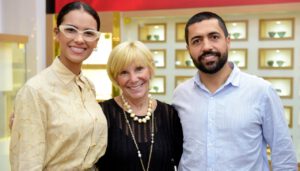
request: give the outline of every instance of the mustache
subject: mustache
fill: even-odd
[[[205,51],[207,52],[203,52],[198,58],[199,60],[205,58],[205,56],[210,55],[216,56],[220,57],[221,55],[221,53],[219,52],[209,51]]]

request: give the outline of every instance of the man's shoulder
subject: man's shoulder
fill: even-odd
[[[246,84],[251,84],[263,86],[269,86],[270,84],[271,83],[264,78],[257,75],[251,74],[245,72],[241,72],[240,77],[242,79],[239,79],[243,82],[248,83]]]

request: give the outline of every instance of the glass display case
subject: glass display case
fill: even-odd
[[[176,23],[175,32],[176,42],[184,42],[185,40],[185,27],[186,23]]]
[[[273,87],[281,98],[285,98],[289,99],[293,98],[293,78],[291,77],[263,77],[263,78],[271,83]]]
[[[162,75],[157,75],[159,76],[155,76],[154,79],[153,77],[150,83],[150,93],[153,94],[166,94],[166,77]]]
[[[279,19],[274,18],[276,19],[260,19],[259,24],[259,39],[262,40],[283,40],[294,39],[294,18],[277,18]]]
[[[164,49],[151,49],[150,51],[152,52],[154,60],[154,64],[156,68],[166,68],[166,50]]]
[[[97,47],[92,53],[89,58],[86,59],[83,63],[82,69],[83,75],[85,75],[88,79],[92,81],[95,87],[96,95],[96,100],[101,101],[109,99],[113,97],[113,88],[112,83],[109,78],[106,69],[106,67],[109,55],[112,49],[112,33],[101,33],[100,40],[101,41],[98,41]]]
[[[232,41],[246,41],[248,38],[248,21],[246,20],[239,20],[235,21],[225,21],[226,26],[229,33],[230,37]]]
[[[292,48],[260,48],[259,51],[258,63],[260,69],[293,69],[294,51],[294,49]]]
[[[16,35],[0,34],[0,73],[1,77],[0,92],[0,139],[4,138],[9,136],[10,132],[8,126],[9,120],[9,116],[13,110],[13,102],[17,92],[24,84],[26,81],[26,44],[28,40],[28,36]]]
[[[194,68],[194,65],[189,53],[186,49],[176,49],[175,52],[175,67],[178,68],[186,68],[186,69],[190,68]]]
[[[154,42],[165,42],[166,40],[166,24],[164,23],[153,23],[149,24],[144,24],[139,26],[138,33],[138,38],[140,41],[149,43]]]
[[[175,85],[174,83],[175,87],[174,85],[175,88],[180,84],[189,79],[193,77],[194,76],[175,76]]]
[[[239,68],[243,69],[247,69],[247,59],[248,53],[247,49],[230,49],[228,55],[228,60],[234,62]]]
[[[284,108],[285,118],[290,129],[291,128],[293,127],[293,107],[291,106],[284,106]]]

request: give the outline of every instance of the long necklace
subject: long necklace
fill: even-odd
[[[149,98],[147,111],[146,115],[142,118],[139,118],[133,111],[131,107],[124,97],[122,93],[121,96],[121,98],[123,102],[125,110],[129,113],[131,118],[133,118],[133,120],[138,122],[139,123],[145,123],[149,120],[150,120],[151,115],[152,105],[151,95],[149,94],[148,96]]]
[[[136,141],[136,139],[131,127],[128,119],[126,114],[124,110],[123,109],[123,113],[127,124],[131,135],[135,146],[137,151],[138,155],[143,171],[148,171],[150,166],[150,163],[152,155],[154,140],[154,116],[152,116],[151,123],[151,144],[150,149],[149,156],[147,164],[147,166],[146,170],[142,159],[142,155],[140,150]],[[151,101],[150,98],[149,100]],[[124,105],[123,107],[125,107]]]

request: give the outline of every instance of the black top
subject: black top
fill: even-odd
[[[142,167],[131,135],[125,120],[123,109],[112,99],[99,103],[107,119],[108,125],[108,146],[105,154],[96,164],[100,171],[142,171]],[[172,106],[157,100],[157,106],[152,117],[154,116],[154,127],[155,133],[153,149],[149,170],[152,171],[174,171],[174,165],[178,165],[182,152],[182,144],[183,142],[182,129],[177,112]],[[145,169],[147,166],[151,142],[151,122],[152,118],[144,124],[139,123],[130,118],[129,114],[126,112],[130,124],[135,135],[135,137],[142,155]]]

